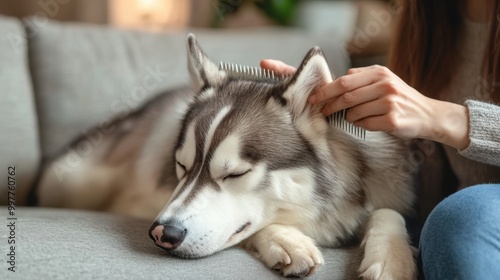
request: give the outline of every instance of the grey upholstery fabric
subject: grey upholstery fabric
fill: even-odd
[[[7,189],[8,183],[7,172],[8,166],[16,166],[16,201],[18,205],[23,204],[27,193],[36,175],[39,164],[40,153],[39,148],[39,141],[30,74],[28,65],[26,37],[23,26],[19,20],[1,16],[0,21],[0,133],[0,205],[4,205],[7,201]]]
[[[115,114],[134,108],[161,91],[188,83],[188,73],[186,68],[185,33],[152,34],[111,29],[105,27],[60,23],[49,21],[37,26],[29,26],[26,36],[20,21],[0,16],[0,141],[0,204],[6,201],[7,165],[17,166],[17,206],[21,205],[28,187],[34,180],[41,154],[47,156],[64,147],[68,141]],[[182,260],[170,257],[151,242],[146,234],[151,222],[111,214],[60,209],[28,208],[16,208],[15,231],[9,230],[6,207],[0,213],[0,217],[5,223],[0,228],[1,243],[0,250],[0,279],[282,279],[241,249],[233,248],[200,260]],[[322,47],[337,75],[347,71],[348,61],[335,37],[317,38],[294,30],[274,29],[222,32],[195,30],[201,45],[213,59],[256,66],[263,57],[276,58],[297,65],[309,48],[316,44]],[[322,249],[326,263],[311,279],[355,279],[361,254],[355,249]],[[7,271],[10,246],[15,246],[16,272]],[[16,244],[8,244],[8,237],[15,235]],[[39,138],[37,123],[41,126]],[[30,23],[41,23],[37,19]]]
[[[16,273],[8,272],[5,259],[8,252],[6,240],[2,240],[0,279],[151,279],[170,279],[174,280],[189,279],[260,279],[285,279],[267,268],[242,249],[232,248],[202,259],[188,260],[174,258],[155,246],[146,234],[151,222],[105,213],[37,208],[22,208],[17,211],[16,246]],[[310,279],[356,279],[356,269],[359,264],[359,251],[352,249],[322,249],[326,263]],[[0,235],[6,236],[7,227],[1,226]],[[6,221],[6,211],[0,211],[1,220]]]
[[[52,154],[63,147],[69,140],[80,135],[92,126],[105,121],[110,117],[136,107],[159,92],[176,86],[185,85],[189,82],[185,44],[186,32],[158,34],[118,30],[104,27],[54,22],[50,21],[42,26],[28,26],[29,32],[34,34],[29,43],[32,69],[41,129],[41,140],[42,152],[44,156]],[[319,45],[324,49],[328,60],[334,62],[335,73],[343,74],[349,66],[342,47],[334,37],[327,38],[313,37],[295,30],[279,29],[263,29],[259,30],[217,31],[193,30],[205,51],[216,63],[220,60],[257,66],[261,58],[278,58],[297,65],[312,46]]]

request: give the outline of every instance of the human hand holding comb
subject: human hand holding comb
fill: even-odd
[[[427,97],[408,85],[386,67],[375,65],[367,67],[349,69],[347,74],[336,79],[332,82],[323,86],[312,93],[308,100],[312,104],[324,103],[323,114],[328,115],[347,108],[346,120],[361,128],[372,131],[383,131],[401,138],[422,138],[437,141],[462,150],[469,145],[468,130],[468,113],[465,106],[433,99]],[[260,62],[261,67],[279,73],[289,74],[294,72],[295,68],[280,61],[267,59]]]

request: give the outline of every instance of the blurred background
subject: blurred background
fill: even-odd
[[[384,64],[395,20],[399,12],[397,4],[392,0],[244,0],[1,0],[0,5],[0,14],[22,18],[32,15],[36,15],[56,20],[81,22],[114,26],[120,28],[144,30],[155,32],[167,32],[173,30],[196,28],[215,28],[222,29],[251,28],[267,26],[283,26],[293,28],[300,28],[310,32],[323,35],[336,34],[338,40],[345,42],[352,61],[353,66],[377,63]]]

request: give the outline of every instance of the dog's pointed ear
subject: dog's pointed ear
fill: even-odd
[[[314,47],[307,53],[298,69],[290,81],[285,90],[283,96],[291,108],[292,112],[296,117],[306,112],[309,107],[307,100],[310,94],[317,88],[328,83],[333,81],[332,75],[330,71],[326,60],[322,51],[319,47]]]
[[[196,92],[199,92],[202,88],[207,87],[214,86],[220,83],[225,77],[225,72],[218,69],[217,65],[210,60],[204,53],[197,41],[194,35],[191,32],[187,37],[188,59],[188,67]]]

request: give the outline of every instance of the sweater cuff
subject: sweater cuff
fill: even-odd
[[[469,116],[469,133],[470,143],[468,147],[459,151],[461,155],[473,160],[493,165],[500,166],[500,107],[490,103],[475,101],[471,100],[467,100],[464,105],[468,108]]]

